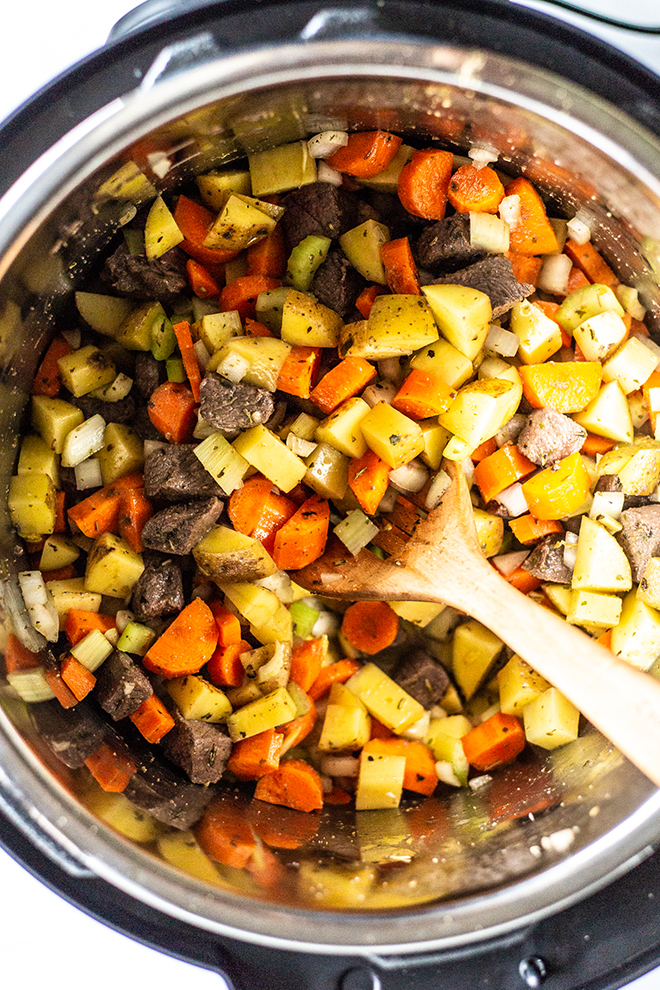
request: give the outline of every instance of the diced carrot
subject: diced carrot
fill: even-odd
[[[211,273],[199,262],[191,257],[186,264],[186,270],[190,286],[193,294],[199,298],[206,298],[218,296],[220,292],[220,287],[218,283]]]
[[[287,255],[282,227],[278,224],[270,234],[249,247],[246,252],[247,262],[246,275],[262,275],[280,279],[286,273]]]
[[[109,792],[120,793],[124,791],[137,769],[136,765],[125,747],[119,743],[106,738],[92,755],[84,761],[87,768],[103,790]]]
[[[536,287],[543,262],[541,258],[533,255],[526,255],[510,250],[505,255],[511,262],[514,277],[520,282],[530,284]]]
[[[440,415],[448,409],[456,394],[439,374],[414,368],[409,373],[391,402],[392,406],[405,415],[415,420],[424,419]]]
[[[279,765],[283,739],[283,735],[271,728],[244,739],[240,740],[234,744],[227,766],[229,770],[242,780],[255,780],[277,769]]]
[[[243,320],[248,317],[254,318],[257,298],[259,293],[280,287],[280,280],[260,274],[241,276],[222,289],[220,296],[220,304],[223,311],[237,310]]]
[[[38,655],[26,647],[13,633],[9,633],[5,647],[4,652],[6,672],[11,673],[23,670],[32,669],[41,666],[41,661]]]
[[[212,656],[218,641],[218,631],[215,619],[208,605],[199,598],[195,598],[190,604],[185,607],[157,640],[152,645],[143,659],[143,665],[149,670],[166,678],[172,678],[197,673]]]
[[[524,594],[528,594],[536,590],[541,586],[542,582],[539,578],[535,577],[521,565],[515,569],[512,573],[507,576],[507,582]]]
[[[329,691],[333,683],[344,683],[352,677],[362,666],[359,661],[350,658],[346,658],[323,667],[307,693],[313,701],[316,701]]]
[[[327,415],[334,411],[343,401],[359,394],[376,375],[376,370],[372,364],[360,357],[346,357],[322,377],[309,396],[313,402]]]
[[[78,704],[78,699],[73,692],[63,680],[60,671],[54,668],[47,668],[44,672],[45,680],[58,701],[63,708],[68,709],[73,707]]]
[[[243,487],[235,490],[230,497],[228,505],[228,514],[234,528],[240,532],[259,540],[270,553],[273,548],[276,534],[283,524],[292,517],[297,510],[297,504],[290,498],[274,492],[272,483],[260,474],[256,474],[245,481]]]
[[[408,238],[404,237],[385,242],[381,248],[381,259],[383,263],[387,284],[393,294],[420,294],[421,290],[418,273]]]
[[[370,739],[386,739],[392,737],[393,734],[391,729],[385,725],[372,715],[371,718]]]
[[[374,301],[376,297],[384,292],[385,288],[379,285],[370,285],[361,291],[356,300],[355,305],[358,310],[364,319],[368,319]]]
[[[349,135],[348,143],[339,149],[327,159],[327,163],[331,168],[357,178],[371,178],[386,169],[396,154],[403,140],[399,136],[379,130],[370,132],[357,132]]]
[[[488,502],[505,489],[529,474],[536,469],[536,465],[525,457],[514,443],[503,444],[497,451],[477,463],[474,476],[485,502]]]
[[[275,537],[272,555],[277,567],[282,570],[297,570],[311,563],[321,557],[325,549],[328,534],[330,514],[328,501],[314,492],[278,530]]]
[[[520,254],[529,255],[547,254],[558,251],[558,244],[555,232],[548,219],[543,201],[534,187],[527,179],[521,176],[509,183],[506,189],[506,196],[519,196],[521,217],[519,222],[510,229],[510,248]]]
[[[246,809],[246,817],[255,832],[264,843],[276,849],[296,849],[312,840],[316,834],[320,825],[319,816],[312,816],[304,812],[253,800]]]
[[[581,453],[594,458],[596,455],[605,453],[615,447],[617,442],[607,438],[588,433],[583,445],[581,449]]]
[[[241,626],[238,617],[227,608],[220,601],[213,601],[208,603],[215,620],[218,632],[218,646],[226,646],[232,644],[238,644],[241,640]]]
[[[142,531],[146,523],[151,517],[154,511],[152,504],[145,496],[142,489],[134,489],[123,493],[118,521],[118,530],[120,535],[137,554],[143,550],[142,541]]]
[[[364,745],[362,752],[367,754],[390,755],[404,756],[406,761],[403,782],[403,787],[408,790],[428,796],[432,794],[438,784],[438,778],[435,766],[435,759],[428,746],[420,742],[410,741],[393,736],[389,738],[373,738]]]
[[[545,536],[564,532],[563,527],[559,521],[555,520],[540,520],[529,514],[527,514],[513,519],[509,520],[509,525],[515,537],[521,544],[525,545],[534,543],[541,539]]]
[[[567,296],[581,288],[591,284],[589,280],[579,267],[574,265],[570,270],[569,275],[567,289]]]
[[[199,402],[200,398],[200,390],[201,376],[198,359],[194,348],[190,326],[188,321],[182,321],[175,324],[173,328],[181,354],[186,373],[195,402]]]
[[[349,485],[364,512],[369,515],[374,515],[389,485],[390,466],[372,451],[369,448],[361,458],[351,458],[348,469],[348,479]]]
[[[256,847],[256,840],[253,830],[246,820],[244,807],[229,794],[219,796],[209,805],[195,830],[196,838],[203,850],[211,859],[224,865],[240,869],[247,867]]]
[[[309,691],[321,671],[326,651],[326,644],[323,638],[301,640],[293,646],[290,673],[290,679],[298,685],[305,692]]]
[[[599,391],[602,378],[602,365],[598,362],[548,362],[540,364],[523,365],[519,368],[525,397],[533,408],[543,408],[549,406],[562,413],[568,414],[582,411],[595,397]]]
[[[210,270],[214,273],[226,262],[236,257],[238,252],[204,247],[204,241],[215,218],[214,214],[204,206],[197,203],[184,195],[180,195],[176,203],[173,214],[175,221],[185,239],[179,245],[187,254],[205,266],[216,266]]]
[[[105,532],[116,532],[123,499],[123,493],[112,485],[101,489],[81,501],[68,510],[68,517],[85,536],[94,539]]]
[[[212,683],[221,687],[238,687],[243,683],[245,672],[241,659],[241,654],[252,650],[251,644],[244,640],[240,640],[236,643],[229,643],[223,646],[217,646],[207,664],[207,670],[208,676]]]
[[[287,883],[289,876],[288,870],[275,853],[262,842],[258,842],[254,852],[246,867],[253,880],[264,890],[275,896],[280,896]]]
[[[619,283],[619,281],[615,274],[590,241],[583,244],[577,244],[570,238],[565,242],[564,250],[575,266],[580,269],[591,283],[605,284],[614,290]]]
[[[146,740],[153,744],[159,742],[167,733],[171,731],[175,724],[174,720],[157,695],[154,693],[146,699],[134,713],[129,716],[131,721]]]
[[[436,149],[415,151],[410,161],[403,168],[398,179],[398,196],[405,209],[413,215],[433,220],[441,220],[445,216],[449,186],[453,167],[453,153]]]
[[[497,443],[494,437],[482,442],[482,443],[475,448],[470,456],[474,463],[478,463],[497,451],[498,449]]]
[[[280,726],[280,730],[284,737],[282,745],[281,754],[283,756],[291,749],[298,745],[310,734],[316,723],[317,717],[317,712],[313,701],[310,697],[310,707],[307,712]]]
[[[245,324],[244,328],[245,332],[245,336],[252,337],[273,337],[273,335],[269,328],[262,323],[261,323],[248,317],[245,320]]]
[[[497,213],[500,203],[505,195],[505,190],[495,170],[487,166],[478,167],[473,164],[465,164],[457,169],[451,177],[448,193],[448,200],[451,205],[458,213],[483,212],[492,214]]]
[[[194,395],[186,385],[168,381],[158,386],[152,394],[147,404],[149,419],[155,427],[170,443],[181,443],[190,439],[196,422],[196,405]]]
[[[351,795],[341,787],[334,786],[331,791],[325,792],[323,796],[324,800],[324,804],[333,805],[343,805],[351,803],[352,799]]]
[[[105,634],[108,630],[116,628],[116,619],[112,616],[74,608],[70,608],[67,613],[64,626],[64,630],[71,646],[75,646],[79,642],[92,630],[97,629]]]
[[[302,760],[290,759],[281,764],[278,770],[261,778],[258,782],[254,794],[255,799],[305,812],[321,810],[323,806],[323,791],[321,779],[317,771],[309,764]]]
[[[58,360],[72,353],[72,346],[62,337],[57,335],[50,344],[37,370],[32,388],[32,394],[52,397],[56,397],[59,393],[62,383],[61,375]]]
[[[96,676],[91,672],[76,658],[69,655],[62,660],[60,666],[60,671],[62,679],[78,701],[82,701],[90,692],[96,683]]]
[[[75,566],[71,564],[61,568],[48,571],[42,571],[43,578],[46,583],[56,580],[68,580],[76,576],[77,572]]]
[[[607,649],[611,649],[612,639],[612,630],[608,629],[599,636],[596,640],[597,643]]]
[[[463,750],[470,765],[480,772],[487,772],[516,758],[525,746],[525,736],[522,722],[515,716],[498,712],[474,728],[462,738]]]
[[[558,461],[550,467],[543,470],[522,483],[522,490],[532,515],[541,520],[561,519],[574,515],[585,502],[590,490],[590,477],[580,454],[576,452]]]
[[[316,376],[321,357],[321,349],[316,347],[298,346],[293,346],[288,354],[280,371],[277,381],[277,389],[286,393],[303,398],[309,398],[313,382]]]
[[[359,601],[350,605],[344,614],[341,627],[342,633],[350,644],[358,651],[372,655],[386,648],[395,640],[399,627],[399,617],[387,602],[377,601]]]
[[[650,424],[654,437],[660,411],[660,392],[654,391],[660,388],[660,372],[656,370],[650,376],[644,384],[642,390],[646,406],[649,412]]]
[[[66,499],[66,493],[61,490],[56,492],[56,509],[54,527],[53,531],[55,534],[64,533],[67,531]]]

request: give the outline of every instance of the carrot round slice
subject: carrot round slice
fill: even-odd
[[[395,639],[398,631],[399,621],[398,617],[388,603],[377,601],[362,601],[352,604],[346,611],[342,624],[342,632],[350,644],[363,653],[375,654],[389,646]]]

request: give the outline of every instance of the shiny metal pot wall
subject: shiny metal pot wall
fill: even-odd
[[[155,170],[165,191],[202,170],[228,163],[249,151],[292,141],[330,127],[385,128],[424,143],[432,139],[460,148],[479,146],[497,150],[503,169],[524,173],[571,215],[579,208],[625,281],[639,286],[656,327],[660,318],[660,292],[639,248],[641,235],[660,240],[660,142],[629,116],[572,83],[510,56],[379,28],[371,7],[318,13],[307,21],[293,41],[226,52],[213,32],[203,30],[164,48],[136,90],[97,109],[30,166],[0,202],[0,353],[3,366],[0,407],[5,454],[0,469],[4,483],[13,468],[10,450],[27,398],[38,350],[70,295],[116,230],[132,218],[141,200],[152,193],[139,178],[110,193],[102,184],[121,166],[156,148]],[[545,761],[501,771],[492,792],[457,794],[445,805],[427,804],[428,848],[400,871],[398,909],[385,912],[314,912],[249,898],[236,890],[213,889],[180,874],[95,821],[41,761],[23,710],[4,691],[0,728],[0,794],[3,808],[36,842],[73,874],[95,874],[165,912],[209,930],[290,948],[362,952],[371,947],[382,953],[454,947],[479,941],[558,909],[601,885],[648,854],[660,835],[660,796],[592,731]],[[383,817],[378,823],[377,859],[402,840]],[[13,543],[6,519],[2,531],[4,563],[12,567]],[[355,822],[335,822],[350,842]],[[452,823],[450,843],[441,841],[448,819]],[[537,819],[531,811],[551,804]]]

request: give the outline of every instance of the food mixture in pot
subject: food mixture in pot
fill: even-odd
[[[660,652],[660,370],[660,350],[649,335],[636,289],[619,283],[582,217],[556,218],[529,179],[505,174],[488,150],[472,148],[466,158],[435,147],[413,148],[389,132],[329,132],[249,156],[243,166],[204,174],[178,194],[157,195],[150,170],[131,161],[100,186],[100,199],[121,199],[128,187],[147,203],[124,229],[40,360],[9,497],[9,512],[24,553],[19,574],[4,584],[6,695],[21,698],[62,779],[108,824],[198,878],[255,894],[286,890],[294,900],[324,906],[393,906],[382,896],[388,869],[414,856],[416,814],[421,808],[427,831],[452,788],[474,794],[492,787],[500,768],[578,739],[580,713],[483,625],[449,608],[422,602],[343,602],[311,594],[296,582],[296,572],[325,554],[397,556],[419,519],[439,504],[449,483],[442,459],[459,461],[470,487],[481,550],[508,581],[640,668],[651,669]],[[322,823],[339,809],[361,819],[363,841],[315,845]],[[390,842],[409,851],[382,861],[382,812],[396,812],[409,838]],[[523,810],[536,813],[554,802],[550,792]]]

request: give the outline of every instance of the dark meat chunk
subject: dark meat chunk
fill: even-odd
[[[283,424],[286,418],[288,410],[288,404],[286,400],[282,399],[275,403],[275,408],[272,416],[268,419],[264,425],[273,432],[276,432]]]
[[[209,530],[218,519],[222,511],[223,503],[219,498],[212,497],[208,499],[170,506],[158,512],[147,521],[142,531],[142,542],[145,547],[163,552],[183,555],[191,552],[193,548]]]
[[[392,240],[407,236],[413,242],[422,230],[428,226],[427,221],[422,218],[414,216],[407,211],[396,194],[377,189],[365,188],[360,192],[365,199],[377,212],[379,220],[387,225]]]
[[[420,703],[425,709],[429,709],[440,702],[445,695],[450,682],[444,667],[435,659],[419,647],[408,653],[394,671],[393,678],[403,689]]]
[[[570,583],[572,578],[572,571],[564,562],[564,542],[563,535],[553,535],[545,537],[539,542],[522,564],[523,568],[533,576],[542,581],[566,584]]]
[[[173,502],[196,498],[207,498],[213,496],[220,496],[224,494],[219,486],[194,454],[194,445],[180,444],[165,444],[147,453],[144,469],[144,488],[147,498],[158,498]]]
[[[434,278],[430,284],[457,284],[470,287],[486,293],[490,297],[492,308],[492,317],[496,318],[507,312],[518,302],[522,301],[534,291],[534,287],[526,283],[520,283],[514,276],[510,260],[502,255],[492,255],[452,274]]]
[[[106,726],[90,706],[85,702],[81,702],[72,708],[65,710],[57,700],[31,705],[30,710],[36,729],[55,755],[69,768],[74,769],[81,767],[88,758],[96,751],[106,735]]]
[[[94,689],[94,696],[101,707],[116,721],[127,717],[134,713],[153,692],[150,681],[129,655],[116,649],[100,667],[96,675],[97,679]]]
[[[134,382],[137,390],[144,400],[150,399],[153,393],[166,378],[164,361],[156,361],[152,354],[145,352],[138,352],[135,359]]]
[[[274,411],[275,405],[272,393],[265,389],[239,382],[235,384],[214,372],[204,375],[200,388],[200,414],[205,421],[228,436],[237,436],[240,432],[269,420]]]
[[[112,402],[86,395],[74,399],[74,404],[81,409],[86,419],[98,414],[102,416],[106,421],[124,424],[131,424],[135,418],[136,410],[136,402],[134,396],[130,393],[123,399]]]
[[[224,773],[232,748],[232,743],[225,729],[217,725],[198,720],[185,719],[175,712],[175,726],[164,739],[164,750],[167,757],[184,771],[194,784],[210,784],[217,783]]]
[[[620,492],[623,490],[621,480],[617,474],[604,474],[599,477],[595,487],[595,491],[610,492]]]
[[[156,428],[151,421],[148,414],[148,410],[146,406],[139,405],[137,409],[135,418],[132,425],[134,430],[142,440],[149,440],[164,441],[164,437]]]
[[[647,564],[651,557],[660,555],[660,504],[655,503],[648,505],[626,509],[621,513],[620,522],[623,528],[616,536],[630,563],[633,582],[637,583],[641,581]]]
[[[309,235],[319,235],[336,238],[357,224],[357,203],[356,198],[341,188],[329,183],[319,182],[304,186],[288,194],[283,200],[283,204],[286,208],[282,220],[288,245],[292,248]]]
[[[311,291],[321,303],[331,308],[344,318],[352,312],[357,298],[366,282],[348,260],[341,249],[335,248],[330,250],[325,260],[318,268],[312,282]]]
[[[214,792],[212,788],[193,784],[177,771],[158,758],[153,753],[146,757],[129,783],[124,793],[130,801],[162,823],[184,831],[190,829],[201,817]]]
[[[542,408],[531,413],[517,439],[517,446],[521,453],[536,465],[543,466],[548,465],[581,449],[587,434],[585,429],[570,418],[551,408]]]
[[[156,558],[156,555],[151,555],[154,559],[150,560],[145,553],[144,558],[145,568],[134,587],[131,604],[132,610],[139,621],[148,621],[180,612],[185,605],[181,567],[169,558]]]
[[[178,248],[173,248],[157,259],[151,261],[142,255],[131,255],[126,246],[122,245],[107,260],[102,275],[103,280],[122,295],[145,301],[157,299],[164,303],[172,302],[176,297],[188,289],[186,274],[187,255]]]
[[[470,225],[469,216],[457,213],[427,227],[412,246],[414,255],[419,266],[435,274],[464,266],[483,258],[485,252],[470,245]]]

